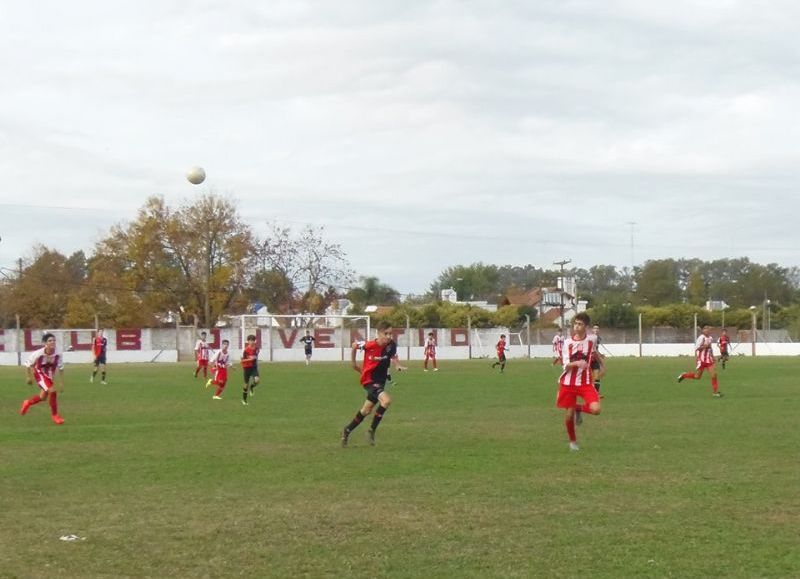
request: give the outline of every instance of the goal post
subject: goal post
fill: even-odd
[[[237,349],[242,349],[249,335],[255,335],[257,346],[261,349],[263,361],[300,361],[304,359],[304,345],[301,341],[307,329],[313,338],[314,359],[324,361],[339,361],[349,359],[349,352],[353,341],[370,338],[371,324],[369,315],[279,314],[246,314],[229,318],[232,328],[237,328],[237,343],[231,342],[231,346]]]

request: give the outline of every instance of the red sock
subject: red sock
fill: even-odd
[[[28,402],[31,406],[39,403],[43,400],[37,395],[36,395],[29,399],[28,398]]]
[[[715,393],[718,391],[718,379],[715,375],[715,377],[712,377],[711,381],[713,390]]]
[[[57,393],[55,392],[51,392],[48,397],[52,415],[57,415],[58,413],[57,400]]]
[[[696,377],[694,373],[685,373],[680,376],[684,379],[696,379]]]
[[[569,442],[576,442],[576,437],[574,421],[573,417],[569,417],[565,419],[565,423],[568,434]]]
[[[222,386],[218,385],[216,391],[215,396],[221,396],[222,393],[224,389],[224,386]]]

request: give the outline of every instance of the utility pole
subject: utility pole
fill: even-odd
[[[631,276],[633,273],[633,269],[635,264],[634,259],[634,229],[637,224],[635,221],[630,221],[626,223],[630,226],[630,252],[631,272]]]
[[[565,325],[564,314],[564,290],[565,292],[564,267],[565,265],[571,263],[571,260],[565,259],[566,260],[556,261],[552,264],[560,266],[560,278],[561,282],[560,293],[560,327],[563,329]]]

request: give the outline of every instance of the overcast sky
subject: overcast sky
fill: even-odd
[[[256,232],[265,233],[268,219],[300,229],[307,223],[326,226],[326,238],[342,245],[358,274],[375,276],[404,293],[422,293],[447,266],[477,262],[548,267],[565,257],[581,268],[603,263],[624,266],[664,257],[748,257],[760,263],[800,264],[797,189],[800,172],[800,3],[791,1],[675,0],[668,2],[564,0],[488,1],[339,0],[333,1],[54,1],[4,0],[0,8],[0,267],[12,267],[39,242],[67,254],[82,248],[88,253],[112,225],[131,219],[147,197],[158,193],[176,205],[208,189],[233,198]],[[192,164],[204,166],[209,178],[202,186],[191,186],[183,175]]]

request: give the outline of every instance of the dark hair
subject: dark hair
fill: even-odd
[[[384,331],[390,328],[391,328],[391,324],[385,321],[382,321],[378,323],[377,328],[378,331]]]
[[[228,344],[230,343],[229,340],[225,339],[223,341],[222,339],[222,344]]]
[[[207,335],[207,332],[205,331],[201,331],[200,335],[203,336]]]
[[[51,338],[55,339],[55,335],[54,334],[50,332],[47,332],[42,335],[42,343],[44,343],[48,341]]]
[[[579,312],[574,318],[574,320],[578,320],[584,322],[584,324],[588,326],[590,323],[590,317],[587,313],[583,312]]]
[[[251,340],[255,341],[256,340],[256,336],[253,334],[251,334],[247,336],[246,341],[251,341]]]
[[[500,336],[501,338],[505,338],[506,336],[505,334],[501,334]]]

